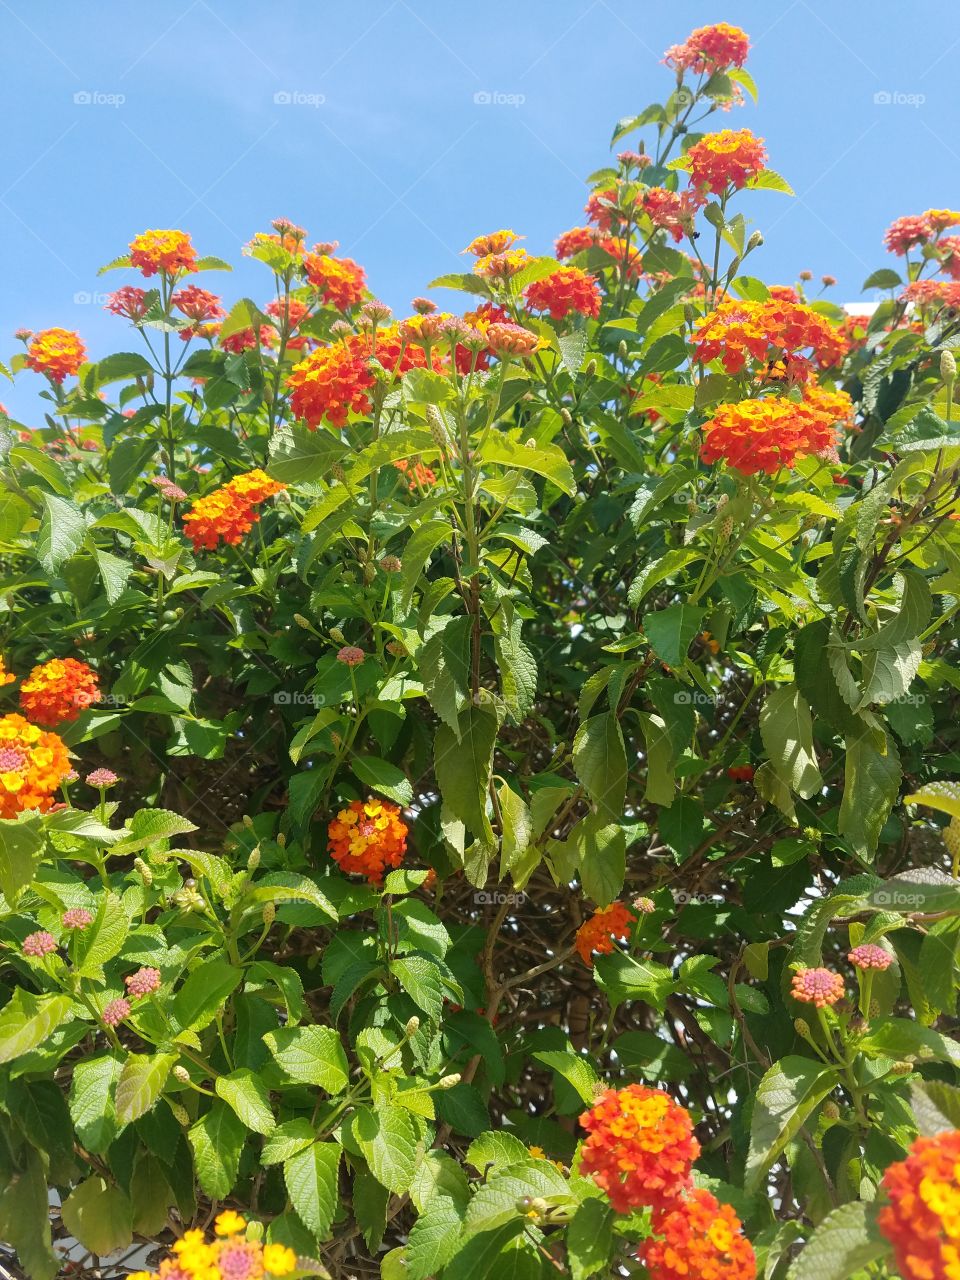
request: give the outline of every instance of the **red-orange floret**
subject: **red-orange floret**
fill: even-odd
[[[52,382],[61,384],[65,377],[75,374],[86,359],[86,349],[77,332],[55,327],[34,334],[25,357],[26,366],[49,377]]]
[[[613,951],[615,938],[624,940],[630,936],[630,926],[638,919],[624,904],[617,902],[595,912],[576,932],[575,946],[584,963],[592,967],[593,963],[593,953],[607,954]]]
[[[85,663],[71,658],[51,660],[35,667],[21,685],[19,703],[21,711],[33,722],[51,727],[76,720],[81,712],[100,700],[101,696],[96,672]]]
[[[762,139],[755,137],[750,130],[744,129],[739,131],[725,130],[707,135],[687,151],[692,186],[718,194],[732,187],[738,190],[764,170],[766,159],[766,151]]]
[[[577,267],[560,267],[549,275],[528,285],[524,293],[527,306],[533,310],[548,312],[553,319],[562,319],[572,312],[594,318],[600,313],[601,297],[598,283],[595,277]]]
[[[214,550],[220,540],[231,545],[237,545],[259,519],[256,507],[286,487],[268,476],[260,468],[236,477],[209,494],[197,499],[183,518],[184,530],[192,542],[196,552],[201,549]]]
[[[304,266],[308,280],[317,290],[323,302],[345,312],[360,303],[365,296],[366,280],[364,269],[352,259],[334,257],[327,253],[315,252],[304,257]]]
[[[746,476],[765,472],[773,475],[781,466],[792,467],[799,456],[835,456],[838,424],[851,424],[853,407],[848,395],[844,391],[827,392],[815,384],[808,384],[799,402],[780,396],[752,399],[720,406],[704,426],[704,441],[700,456],[702,461],[709,465],[722,459]]]

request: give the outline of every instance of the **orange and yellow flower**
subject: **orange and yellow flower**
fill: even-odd
[[[641,1244],[637,1255],[646,1268],[650,1280],[735,1280],[755,1280],[756,1262],[753,1248],[744,1235],[741,1222],[730,1205],[721,1203],[706,1189],[695,1189],[672,1207],[654,1213],[652,1223],[654,1233]]]
[[[419,488],[425,488],[436,484],[437,480],[435,472],[429,467],[423,464],[419,460],[399,459],[394,461],[395,468],[401,472],[408,488],[414,492]]]
[[[492,253],[477,259],[473,269],[476,275],[495,282],[505,282],[521,271],[528,265],[530,258],[526,250],[521,247],[498,253]]]
[[[160,273],[170,277],[195,269],[197,258],[189,234],[175,229],[150,229],[136,236],[129,245],[131,265],[138,268],[145,277]]]
[[[762,139],[755,137],[749,129],[739,131],[725,130],[706,135],[687,152],[692,186],[718,194],[732,187],[738,190],[764,170],[766,159],[766,151]]]
[[[595,912],[576,932],[575,947],[586,965],[593,967],[593,953],[607,954],[614,950],[614,939],[626,940],[630,935],[630,926],[638,919],[624,904],[617,902]]]
[[[12,818],[21,812],[29,810],[46,811],[51,805],[53,796],[71,769],[66,747],[58,735],[41,729],[16,712],[0,717],[0,818]]]
[[[960,1131],[954,1130],[915,1139],[906,1158],[888,1167],[880,1184],[888,1200],[878,1215],[879,1231],[893,1246],[898,1271],[904,1280],[954,1280],[960,1273]]]
[[[782,374],[792,381],[805,381],[814,367],[828,368],[838,363],[845,353],[846,347],[842,334],[809,306],[772,297],[763,301],[725,300],[698,323],[692,338],[696,360],[705,364],[719,357],[726,372],[736,376],[751,361],[768,369],[782,366]]]
[[[347,258],[337,258],[325,253],[315,252],[304,256],[304,266],[308,280],[317,290],[323,302],[345,312],[363,300],[366,286],[365,271],[354,260]]]
[[[479,258],[502,254],[509,249],[520,239],[524,238],[511,230],[502,229],[495,232],[476,237],[463,251]]]
[[[667,50],[663,62],[679,71],[691,70],[696,74],[702,74],[726,71],[731,67],[741,68],[745,63],[750,47],[749,37],[743,30],[731,24],[723,22],[695,29],[684,42]]]
[[[19,700],[20,710],[33,722],[50,727],[76,720],[81,712],[101,699],[96,672],[86,664],[72,658],[52,660],[34,667],[21,686]]]
[[[774,473],[782,466],[793,467],[797,458],[810,455],[829,456],[835,454],[838,424],[850,425],[854,406],[844,391],[829,392],[814,384],[807,384],[801,401],[779,396],[748,400],[720,406],[704,426],[704,440],[700,456],[702,461],[709,465],[722,459],[743,474]]]
[[[597,242],[597,232],[595,228],[587,227],[574,227],[558,236],[555,242],[555,255],[558,260],[564,261],[592,247]]]
[[[581,1151],[580,1172],[593,1178],[606,1193],[616,1212],[625,1213],[645,1205],[656,1210],[669,1208],[690,1185],[692,1165],[700,1150],[689,1112],[674,1101],[667,1092],[632,1083],[621,1090],[605,1090],[591,1109],[580,1116],[580,1123],[589,1132]]]
[[[7,671],[3,657],[0,655],[0,687],[13,683],[17,678],[15,675]]]
[[[528,285],[524,292],[525,303],[531,310],[548,312],[553,319],[564,319],[571,312],[595,318],[600,312],[601,296],[596,277],[576,267],[560,267],[549,275]]]
[[[214,550],[221,539],[229,545],[237,545],[260,518],[256,507],[287,487],[268,476],[259,468],[236,477],[211,493],[196,500],[183,518],[185,532],[192,542],[195,552],[201,549]]]
[[[52,381],[59,384],[63,382],[65,377],[75,375],[86,359],[86,349],[78,333],[57,326],[34,334],[25,357],[26,366],[45,375]]]
[[[343,872],[364,875],[373,886],[381,883],[386,869],[401,866],[406,850],[408,828],[397,805],[371,796],[365,801],[355,800],[337,814],[328,827],[328,850]]]

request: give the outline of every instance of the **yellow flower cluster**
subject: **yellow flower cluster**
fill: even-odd
[[[216,1239],[208,1240],[200,1229],[190,1229],[173,1246],[172,1255],[161,1262],[156,1273],[137,1272],[129,1280],[153,1280],[154,1274],[164,1280],[265,1280],[268,1276],[280,1280],[297,1272],[297,1257],[290,1247],[276,1243],[264,1244],[248,1234],[246,1219],[234,1210],[224,1210],[215,1220]]]

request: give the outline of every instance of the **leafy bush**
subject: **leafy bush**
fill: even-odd
[[[270,303],[221,303],[195,280],[228,264],[199,256],[183,231],[146,231],[109,267],[127,273],[107,308],[131,323],[130,349],[90,362],[76,333],[26,334],[12,370],[44,378],[45,426],[3,428],[0,788],[0,1233],[37,1280],[53,1277],[66,1238],[119,1269],[134,1242],[175,1246],[170,1277],[307,1273],[409,1280],[642,1274],[828,1280],[899,1266],[904,1277],[954,1274],[960,1043],[955,1038],[960,842],[956,640],[960,576],[960,430],[951,413],[960,304],[960,214],[938,209],[894,223],[886,242],[906,268],[870,277],[884,300],[860,318],[797,286],[768,286],[751,273],[762,243],[742,213],[755,189],[791,193],[750,130],[703,131],[709,117],[754,95],[744,34],[721,24],[668,51],[674,91],[614,130],[637,146],[594,175],[585,224],[561,235],[555,257],[529,254],[512,231],[477,237],[470,268],[430,286],[469,294],[462,318],[421,300],[399,325],[367,292],[363,269],[282,219],[244,250],[267,269]]]

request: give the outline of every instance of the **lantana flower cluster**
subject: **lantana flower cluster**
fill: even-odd
[[[904,1280],[950,1280],[960,1273],[960,1131],[952,1130],[929,1137],[919,1137],[914,1141],[906,1158],[889,1166],[880,1183],[887,1200],[878,1214],[878,1229],[893,1247],[898,1271]]]
[[[727,374],[736,375],[752,364],[763,367],[764,378],[779,376],[795,381],[808,381],[814,369],[828,369],[840,363],[846,348],[842,335],[824,318],[807,305],[772,297],[762,301],[725,299],[698,323],[692,337],[695,359],[705,364],[719,358]]]
[[[830,392],[812,382],[804,387],[802,398],[797,401],[783,395],[752,399],[720,406],[704,426],[704,442],[699,456],[708,465],[723,459],[742,474],[775,473],[781,466],[792,467],[798,458],[810,455],[829,457],[836,456],[837,426],[852,423],[853,404],[844,391]]]
[[[339,811],[328,827],[328,850],[344,873],[363,875],[373,885],[380,885],[387,869],[396,869],[403,861],[407,845],[408,827],[398,806],[386,800],[370,796],[366,801],[355,800]]]
[[[285,488],[283,484],[269,477],[259,468],[236,477],[209,494],[197,499],[183,517],[184,529],[193,544],[195,552],[201,549],[214,550],[220,540],[231,545],[237,545],[260,518],[256,507]]]
[[[53,802],[54,795],[71,770],[67,749],[60,737],[33,724],[16,712],[0,717],[0,818],[14,818],[18,813],[30,810],[47,811]]]
[[[34,667],[21,685],[19,701],[21,710],[27,718],[38,724],[50,727],[76,720],[81,713],[100,700],[101,696],[96,672],[87,664],[72,658],[54,659]]]
[[[266,1277],[282,1280],[298,1270],[297,1256],[288,1246],[278,1243],[264,1243],[249,1231],[246,1219],[235,1210],[225,1210],[216,1217],[214,1224],[215,1238],[209,1241],[202,1230],[195,1228],[188,1230],[173,1246],[171,1256],[163,1260],[155,1273],[143,1271],[131,1274],[130,1280],[153,1280],[154,1275],[163,1280],[262,1280]]]

